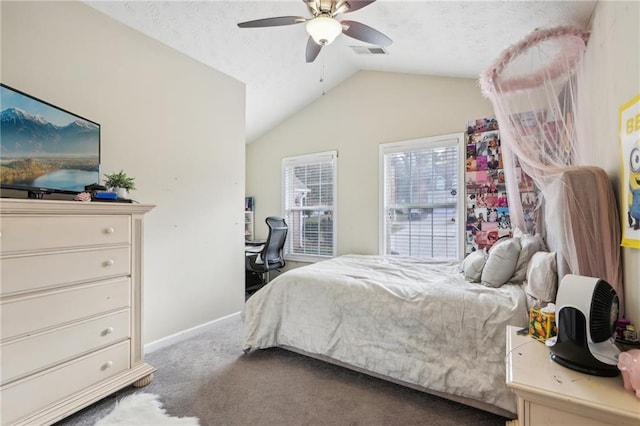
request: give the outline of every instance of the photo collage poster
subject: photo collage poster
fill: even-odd
[[[496,118],[484,118],[467,122],[466,166],[465,171],[466,195],[465,254],[478,250],[488,249],[500,238],[512,235],[508,198],[506,189],[499,129]]]

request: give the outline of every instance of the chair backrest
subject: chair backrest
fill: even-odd
[[[286,238],[288,231],[288,227],[284,217],[274,216],[266,217],[266,223],[269,228],[269,233],[265,243],[265,245],[261,253],[261,258],[267,270],[280,268],[285,266],[283,251]]]

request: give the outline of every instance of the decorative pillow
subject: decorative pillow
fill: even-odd
[[[521,249],[518,257],[514,274],[509,281],[515,283],[522,283],[525,279],[528,265],[531,258],[534,254],[540,251],[546,251],[545,245],[542,239],[539,235],[521,234],[520,238]],[[514,235],[518,234],[517,229]]]
[[[555,301],[557,289],[557,279],[556,252],[537,252],[532,256],[527,269],[526,277],[527,281],[526,290],[527,294],[539,300],[541,305]]]
[[[505,283],[513,276],[516,266],[521,247],[519,238],[508,238],[497,242],[489,251],[487,260],[481,275],[482,284],[491,287],[500,287]]]
[[[487,259],[487,255],[484,249],[482,250],[478,250],[471,253],[463,260],[462,265],[463,272],[466,279],[472,282],[480,282],[482,271],[485,265]]]
[[[515,227],[513,230],[513,236],[517,238],[521,238],[525,236],[525,234],[519,227]]]
[[[513,231],[513,236],[522,240],[523,238],[527,236],[531,236],[531,234],[526,233],[522,231],[519,227],[516,227]],[[541,237],[541,239],[543,247],[540,251],[548,251],[548,250]]]

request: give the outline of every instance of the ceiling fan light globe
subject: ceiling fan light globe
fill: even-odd
[[[306,25],[306,31],[318,45],[327,45],[333,42],[338,35],[342,32],[342,25],[336,20],[330,17],[324,16],[318,16],[308,21]]]

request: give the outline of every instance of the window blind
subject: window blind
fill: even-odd
[[[337,151],[331,151],[315,154],[284,158],[282,163],[283,183],[283,209],[289,228],[289,233],[284,253],[291,259],[329,258],[334,256],[336,252],[335,202],[336,198],[336,165]]]
[[[432,138],[406,143],[385,144],[381,147],[383,196],[381,236],[381,250],[383,254],[408,256],[424,258],[439,258],[458,259],[460,255],[460,211],[459,204],[462,199],[460,192],[460,147],[462,141],[461,137],[444,139]]]

